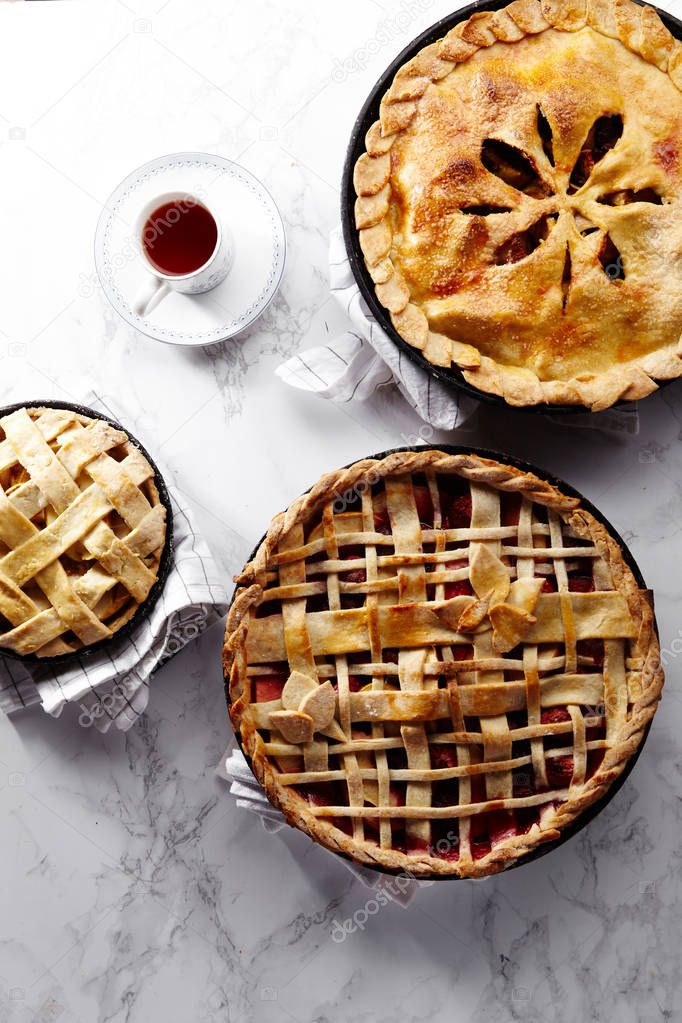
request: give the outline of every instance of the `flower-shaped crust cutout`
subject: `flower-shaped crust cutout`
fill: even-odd
[[[538,2],[518,0],[503,11],[476,15],[403,66],[382,104],[381,119],[367,134],[367,153],[356,163],[356,221],[365,258],[381,302],[387,307],[398,332],[436,366],[459,365],[466,379],[484,391],[503,395],[511,404],[583,403],[595,409],[652,392],[657,380],[681,375],[682,295],[682,94],[682,50],[652,10],[621,0]]]
[[[481,161],[490,172],[500,177],[503,182],[533,198],[541,200],[553,195],[553,184],[543,180],[536,168],[532,157],[497,139],[484,139],[481,150]],[[591,128],[570,175],[567,193],[573,195],[590,186],[590,179],[595,167],[617,143],[623,132],[623,117],[617,114],[600,116]],[[568,210],[574,217],[575,225],[582,239],[591,239],[584,243],[596,254],[609,280],[624,280],[623,261],[617,247],[607,232],[582,212],[578,199],[574,203],[568,199]],[[493,253],[493,260],[497,265],[514,263],[529,256],[548,236],[558,219],[559,212],[548,213],[543,203],[538,219],[529,227],[506,238]],[[597,201],[621,208],[634,202],[663,203],[655,188],[638,189],[620,189],[598,197]],[[554,167],[552,128],[538,105],[537,110],[537,126],[544,154]],[[581,244],[570,238],[566,245],[561,281],[563,312],[568,301],[572,274],[571,244]],[[465,207],[461,212],[482,216],[513,212],[509,207],[475,205]]]

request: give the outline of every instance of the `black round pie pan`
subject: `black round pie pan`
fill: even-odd
[[[46,408],[63,409],[106,422],[126,434],[130,441],[148,461],[154,472],[154,481],[158,491],[160,501],[166,510],[166,537],[159,565],[158,576],[145,602],[137,609],[132,618],[109,638],[70,653],[52,657],[39,657],[35,654],[21,655],[0,647],[0,658],[8,658],[26,664],[44,667],[56,667],[81,659],[88,658],[121,639],[129,636],[141,621],[152,609],[158,600],[168,577],[172,564],[173,536],[173,514],[171,502],[166,484],[157,466],[143,445],[122,424],[102,413],[83,405],[53,400],[24,401],[0,408],[0,419],[22,408]]]
[[[403,446],[363,457],[380,460],[398,451],[419,451],[437,450],[453,455],[472,454],[506,463],[522,471],[531,473],[555,486],[568,496],[578,498],[585,509],[607,529],[622,551],[624,559],[634,576],[640,589],[647,590],[643,576],[631,552],[618,532],[600,511],[574,487],[543,469],[513,456],[487,449],[465,446],[437,445]],[[521,867],[546,855],[568,841],[581,831],[605,808],[618,792],[632,771],[642,751],[651,727],[651,721],[646,727],[642,740],[635,754],[629,759],[618,778],[614,781],[605,795],[582,813],[562,834],[560,838],[543,844],[505,869],[502,873]],[[392,870],[378,865],[360,864],[347,854],[328,850],[330,854],[339,856],[356,866],[391,876],[409,876],[408,871]],[[431,878],[417,879],[427,881],[470,880],[452,875],[436,875]],[[240,733],[235,731],[235,738],[249,767],[253,771],[251,759],[244,748]],[[230,707],[229,678],[224,676],[225,693],[228,710]],[[247,563],[252,560],[265,538],[265,533],[260,539],[247,559]],[[654,613],[654,629],[658,638],[658,627]],[[237,590],[229,602],[231,608]]]
[[[362,296],[380,327],[402,352],[414,363],[440,381],[487,404],[528,414],[583,414],[589,411],[584,405],[546,404],[518,407],[510,405],[503,397],[484,392],[466,381],[461,370],[455,367],[436,367],[399,335],[392,323],[388,312],[376,297],[374,284],[366,267],[355,223],[354,210],[356,195],[353,183],[353,173],[356,161],[365,151],[365,135],[373,123],[378,120],[381,100],[399,68],[426,46],[442,38],[452,27],[476,13],[497,10],[507,6],[509,0],[479,0],[453,12],[421,33],[400,52],[386,69],[373,87],[357,118],[350,137],[342,173],[341,192],[341,218],[344,241],[353,274]],[[652,5],[651,5],[673,36],[682,40],[682,21],[665,11]],[[674,381],[662,380],[657,382],[659,390]],[[612,408],[626,407],[631,403],[622,401],[616,403]],[[641,6],[646,6],[639,0],[634,0]]]

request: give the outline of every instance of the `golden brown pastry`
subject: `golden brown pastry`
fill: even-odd
[[[636,752],[657,706],[663,680],[649,594],[640,590],[616,540],[575,498],[529,473],[477,455],[398,451],[379,461],[365,460],[327,476],[274,520],[263,542],[241,575],[227,624],[224,657],[234,727],[271,802],[316,841],[361,863],[428,876],[481,876],[499,871],[562,834],[606,792]]]
[[[125,433],[108,423],[65,408],[21,408],[0,419],[0,650],[41,657],[58,656],[86,648],[113,636],[146,601],[156,580],[166,539],[166,513],[157,489],[152,466]]]
[[[682,45],[669,33],[653,10],[625,0],[516,0],[501,11],[473,15],[400,69],[382,101],[380,119],[367,133],[366,150],[355,165],[356,223],[368,270],[399,334],[436,367],[460,367],[467,382],[516,406],[565,402],[602,410],[620,399],[638,399],[656,389],[656,381],[680,376],[682,322]]]

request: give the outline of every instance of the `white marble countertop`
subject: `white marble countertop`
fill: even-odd
[[[364,920],[368,893],[338,862],[298,834],[267,836],[257,819],[237,809],[214,771],[229,735],[220,670],[220,628],[213,629],[155,677],[148,714],[126,735],[79,727],[74,713],[53,721],[38,709],[0,724],[0,857],[0,1019],[8,1023],[276,1021],[531,1021],[616,1020],[625,1023],[682,1019],[679,967],[682,912],[680,835],[680,566],[682,559],[682,384],[642,404],[640,434],[623,437],[484,407],[465,431],[431,438],[502,448],[547,467],[582,490],[622,530],[655,594],[669,676],[662,707],[634,773],[604,813],[558,852],[490,882],[443,883],[422,889],[410,907],[384,906],[342,942],[334,941],[334,921]],[[272,371],[286,357],[345,327],[329,295],[326,265],[327,236],[338,217],[340,169],[351,124],[372,82],[413,35],[450,10],[442,0],[346,0],[340,5],[303,0],[158,0],[93,3],[0,4],[0,400],[78,396],[82,378],[132,409],[130,427],[164,463],[169,477],[191,498],[209,544],[230,578],[271,517],[324,471],[368,453],[419,439],[420,422],[391,391],[369,404],[338,407],[283,387]],[[127,171],[158,154],[187,149],[208,150],[239,161],[264,180],[284,213],[290,254],[281,293],[262,320],[245,337],[217,348],[190,351],[165,347],[132,332],[107,306],[93,278],[92,240],[101,204]]]

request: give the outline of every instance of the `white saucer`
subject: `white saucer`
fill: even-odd
[[[99,219],[95,240],[95,264],[102,288],[114,308],[128,323],[148,336],[170,344],[190,346],[222,342],[246,329],[267,307],[278,289],[285,263],[286,241],[282,219],[271,195],[257,179],[241,166],[220,157],[199,153],[179,153],[157,158],[130,174],[112,193]],[[170,292],[153,311],[142,317],[133,311],[133,302],[149,275],[142,262],[134,227],[139,210],[157,195],[174,190],[183,190],[204,197],[233,235],[235,246],[234,263],[225,281],[210,292],[194,296]]]

